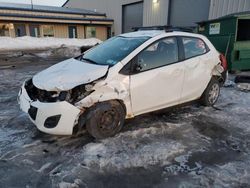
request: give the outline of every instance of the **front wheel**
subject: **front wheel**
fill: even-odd
[[[206,106],[213,106],[217,101],[219,97],[220,93],[220,85],[219,81],[215,78],[212,78],[206,89],[203,94],[201,98],[201,103]]]
[[[108,101],[106,102],[98,103],[90,109],[87,119],[86,124],[87,131],[94,137],[97,139],[103,139],[109,137],[111,137],[118,133],[122,128],[124,124],[125,118],[125,111],[124,109],[118,101]]]

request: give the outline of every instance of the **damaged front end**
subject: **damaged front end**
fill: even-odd
[[[79,118],[86,110],[85,108],[80,108],[75,106],[75,104],[94,92],[93,87],[94,83],[87,84],[83,84],[72,89],[68,91],[48,91],[40,89],[34,85],[33,80],[31,79],[26,81],[23,85],[18,97],[18,101],[22,110],[28,114],[31,120],[37,127],[40,131],[51,134],[60,135],[72,135],[75,131],[76,127],[78,130]]]
[[[29,96],[32,101],[38,101],[46,103],[62,102],[64,101],[68,102],[73,105],[81,100],[93,92],[95,90],[92,90],[93,86],[94,85],[89,84],[85,85],[85,84],[78,86],[68,91],[48,91],[37,88],[33,83],[32,79],[31,79],[26,82],[25,83],[25,88]]]
[[[85,112],[85,108],[74,105],[89,95],[94,92],[93,87],[96,81],[105,77],[109,69],[109,66],[102,66],[80,61],[72,58],[52,66],[35,75],[32,79],[25,81],[19,93],[18,100],[21,108],[24,112],[28,113],[31,120],[37,127],[41,131],[51,134],[62,135],[72,135],[74,127],[78,124],[79,117]]]

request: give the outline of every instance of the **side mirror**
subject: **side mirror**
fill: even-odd
[[[143,68],[141,64],[137,63],[134,65],[134,72],[140,72],[142,69]]]
[[[120,72],[120,73],[125,75],[129,75],[141,72],[142,68],[143,70],[142,63],[138,62],[138,56],[135,56],[130,62],[126,64]]]

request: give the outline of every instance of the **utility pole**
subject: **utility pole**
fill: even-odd
[[[31,7],[33,11],[33,0],[31,0]]]

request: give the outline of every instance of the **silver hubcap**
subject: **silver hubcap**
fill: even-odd
[[[210,104],[212,105],[217,101],[219,94],[220,89],[218,84],[213,84],[209,92],[208,99]]]

